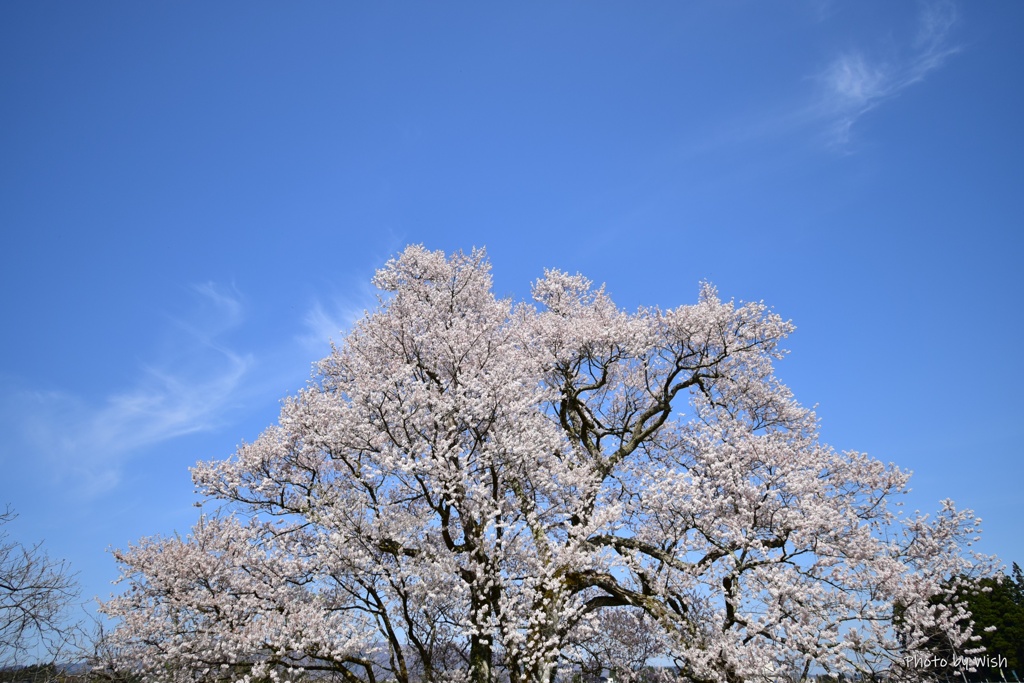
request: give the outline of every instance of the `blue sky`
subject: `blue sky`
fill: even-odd
[[[375,299],[368,282],[374,271],[409,242],[449,251],[487,246],[499,294],[522,299],[546,266],[581,272],[606,286],[621,306],[672,306],[695,301],[701,280],[711,280],[726,299],[763,300],[798,326],[779,373],[805,405],[817,404],[825,441],[915,470],[909,509],[935,510],[946,496],[984,518],[983,551],[1024,563],[1021,520],[1024,297],[1024,3],[654,2],[397,3],[111,2],[0,3],[0,236],[0,499],[21,513],[10,532],[22,542],[40,541],[79,570],[85,597],[109,594],[117,570],[106,551],[147,535],[186,532],[198,514],[187,468],[199,460],[224,458],[275,420],[280,399],[304,385],[312,364]]]

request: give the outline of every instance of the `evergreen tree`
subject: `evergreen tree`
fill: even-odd
[[[978,590],[965,591],[963,597],[974,621],[974,631],[980,638],[979,645],[985,648],[985,654],[990,655],[989,662],[996,664],[1002,657],[1005,661],[1003,668],[1008,674],[1015,672],[1018,677],[1024,677],[1024,573],[1017,563],[1013,563],[1012,575],[981,579],[978,583]],[[999,669],[995,666],[979,667],[973,680],[999,680]]]
[[[1024,681],[1024,574],[1018,564],[1013,562],[1011,576],[1003,574],[978,579],[962,576],[952,583],[960,585],[952,594],[947,606],[965,610],[966,614],[960,624],[965,627],[968,617],[973,623],[974,640],[966,645],[957,647],[938,629],[933,629],[924,648],[930,655],[918,661],[916,668],[938,680],[1001,681]],[[967,671],[968,662],[974,662],[975,671]],[[901,617],[898,609],[894,613],[897,624]],[[937,605],[943,599],[938,597],[933,600]]]

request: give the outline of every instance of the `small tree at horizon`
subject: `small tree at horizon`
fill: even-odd
[[[36,664],[37,673],[48,671],[47,666],[76,649],[81,627],[72,619],[69,613],[79,597],[79,589],[75,576],[67,562],[49,558],[40,543],[30,547],[10,539],[6,526],[18,516],[8,506],[0,515],[0,669]]]
[[[309,675],[340,681],[552,682],[560,675],[618,661],[620,677],[640,676],[645,657],[669,660],[687,680],[737,682],[817,670],[838,674],[918,679],[924,674],[906,663],[938,628],[958,648],[971,636],[962,605],[944,597],[951,579],[975,571],[961,550],[976,536],[977,519],[945,500],[937,517],[903,515],[892,506],[907,490],[908,473],[862,454],[836,451],[819,441],[817,417],[797,403],[772,369],[793,326],[760,304],[723,302],[708,284],[694,305],[624,312],[582,276],[549,271],[533,287],[533,306],[495,298],[483,251],[448,256],[413,245],[377,273],[380,302],[322,362],[310,386],[284,402],[278,423],[227,460],[197,464],[191,473],[200,494],[223,505],[221,514],[202,517],[188,538],[149,538],[115,554],[127,589],[102,609],[120,622],[111,639],[124,665],[154,680],[284,680]]]

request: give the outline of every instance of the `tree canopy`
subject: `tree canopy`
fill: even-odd
[[[221,509],[201,518],[187,538],[150,538],[115,553],[127,589],[103,608],[121,621],[113,635],[124,664],[156,680],[293,680],[305,676],[348,681],[550,681],[573,673],[610,671],[626,679],[654,661],[695,681],[744,681],[817,671],[919,678],[922,673],[906,663],[937,627],[959,648],[971,634],[960,602],[933,600],[951,591],[949,580],[974,571],[962,548],[975,537],[977,520],[945,500],[937,516],[903,515],[894,504],[907,490],[908,473],[857,452],[839,452],[820,442],[816,415],[800,405],[773,373],[793,326],[762,304],[725,302],[705,283],[693,305],[623,311],[584,277],[551,270],[533,285],[533,304],[497,299],[483,251],[448,256],[413,245],[375,275],[381,301],[317,367],[310,386],[284,401],[279,422],[226,460],[199,463],[191,472],[198,490]]]

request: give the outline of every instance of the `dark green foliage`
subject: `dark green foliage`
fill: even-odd
[[[931,665],[914,667],[926,670],[939,680],[982,681],[1019,680],[1024,681],[1024,573],[1015,562],[1010,576],[986,577],[968,582],[968,587],[956,591],[955,601],[964,604],[972,616],[974,633],[978,639],[970,644],[970,649],[983,647],[985,651],[976,656],[976,671],[967,671],[962,658],[972,656],[953,649],[942,634],[935,634],[926,648],[931,654]]]
[[[1011,577],[987,578],[979,580],[979,590],[966,593],[963,597],[973,616],[975,633],[981,636],[980,645],[985,647],[986,654],[991,655],[993,660],[1000,656],[1005,658],[1004,670],[1009,680],[1013,680],[1010,672],[1015,671],[1019,677],[1024,678],[1024,574],[1019,566],[1014,562]],[[998,668],[992,667],[985,669],[979,668],[977,680],[983,680],[986,676],[991,680],[1000,680]],[[996,630],[986,632],[986,628],[993,626]]]
[[[0,683],[54,683],[65,681],[65,676],[59,667],[52,663],[24,666],[14,666],[0,669]]]
[[[140,678],[129,675],[112,674],[112,672],[94,668],[83,662],[73,664],[61,665],[52,663],[38,664],[0,668],[0,683],[142,683]]]

